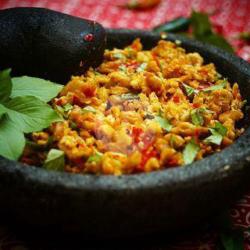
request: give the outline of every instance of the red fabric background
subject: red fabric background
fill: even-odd
[[[0,8],[21,7],[29,6],[36,7],[43,7],[52,9],[73,15],[98,21],[106,27],[119,28],[125,28],[148,29],[163,22],[179,16],[188,16],[192,10],[192,9],[209,12],[215,12],[215,14],[212,18],[212,20],[215,25],[237,48],[237,53],[246,60],[250,60],[250,46],[242,44],[233,38],[240,32],[245,31],[250,31],[250,0],[166,0],[162,0],[161,4],[155,8],[145,11],[131,11],[121,7],[127,0],[43,0],[0,0]]]
[[[212,19],[215,28],[223,34],[234,45],[237,50],[238,55],[247,60],[250,60],[250,46],[236,40],[235,37],[239,32],[246,31],[250,31],[250,0],[181,0],[177,1],[173,0],[162,0],[161,4],[155,8],[145,11],[133,11],[120,7],[127,1],[119,0],[28,0],[0,0],[0,9],[14,7],[21,7],[27,6],[48,8],[81,17],[98,21],[106,27],[121,28],[149,29],[156,25],[179,16],[188,16],[193,9],[208,12],[214,12]],[[214,235],[199,237],[192,237],[188,240],[171,245],[160,249],[205,250],[215,249]],[[250,194],[244,196],[231,210],[231,215],[234,221],[235,225],[246,228],[250,227]],[[14,249],[13,246],[19,246],[24,247],[23,243],[11,238],[9,231],[0,227],[0,245],[6,247],[3,249]],[[250,249],[248,242],[249,234],[245,233],[245,249]]]

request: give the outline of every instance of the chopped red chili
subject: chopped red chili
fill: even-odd
[[[180,101],[180,97],[176,95],[174,97],[173,95],[173,100],[175,103],[179,103]]]
[[[83,92],[87,98],[92,97],[95,95],[96,88],[91,86],[86,88],[83,90]]]
[[[80,99],[77,95],[73,95],[72,100],[73,105],[77,105],[82,106],[82,103]]]
[[[63,105],[62,100],[60,97],[59,99],[55,100],[55,104],[59,106],[62,106]]]
[[[157,155],[157,151],[153,148],[151,149],[146,151],[142,151],[142,159],[140,165],[138,167],[139,170],[144,170],[144,168],[147,162],[150,158],[158,156]]]
[[[132,135],[134,142],[138,144],[141,140],[141,138],[140,137],[143,132],[143,130],[142,129],[137,127],[133,127],[132,130]]]
[[[167,163],[167,166],[170,167],[174,167],[178,165],[178,160],[177,159],[172,157],[172,159],[171,157]]]
[[[202,105],[199,103],[193,103],[192,106],[194,108],[198,108]]]

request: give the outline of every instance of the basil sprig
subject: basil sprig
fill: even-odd
[[[227,134],[227,128],[223,126],[220,122],[216,122],[215,125],[215,127],[209,129],[209,131],[210,131],[212,135],[211,135],[204,140],[204,142],[208,144],[212,143],[213,144],[220,145],[222,141],[224,136]]]
[[[224,37],[219,34],[214,32],[212,28],[212,25],[210,21],[209,15],[205,13],[193,11],[190,18],[191,22],[192,32],[193,37],[198,40],[207,43],[214,45],[223,49],[229,52],[233,53],[234,51],[232,47]]]
[[[196,156],[200,149],[199,145],[195,143],[194,139],[192,139],[185,147],[183,153],[183,159],[185,164],[191,164],[194,160]]]
[[[203,112],[204,114],[205,110],[204,108],[198,108],[191,111],[191,119],[193,124],[197,126],[202,126],[204,123]]]
[[[202,90],[204,92],[208,92],[218,90],[224,89],[224,88],[227,84],[227,80],[225,80],[219,84],[211,86]]]
[[[48,154],[44,164],[43,167],[48,170],[63,171],[64,169],[65,162],[64,153],[63,151],[56,149],[51,149]]]
[[[62,119],[46,102],[55,97],[62,88],[62,86],[42,79],[27,76],[23,77],[17,77],[12,80],[10,76],[11,69],[8,69],[0,72],[0,155],[13,160],[17,160],[22,154],[25,144],[24,133],[29,133],[42,130],[47,127],[52,123],[57,121],[61,121]]]
[[[62,85],[57,84],[50,81],[38,78],[25,76],[21,76],[23,77],[14,77],[11,79],[12,83],[11,99],[20,96],[34,96],[45,102],[48,102],[58,94],[62,89]]]
[[[139,72],[137,73],[141,72],[145,71],[145,70],[147,67],[147,63],[142,63],[136,70],[136,72]]]
[[[175,19],[171,20],[166,23],[157,26],[153,28],[153,31],[157,33],[172,32],[182,32],[181,35],[185,35],[190,36],[200,41],[214,45],[227,51],[233,53],[234,50],[228,41],[222,36],[218,33],[214,31],[210,19],[209,14],[201,12],[193,11],[189,17],[179,17]],[[245,33],[240,35],[240,38],[246,39],[244,40],[249,40],[249,32],[245,32]],[[191,33],[189,32],[187,33],[189,27],[191,27]]]
[[[191,116],[192,123],[197,126],[201,126],[204,125],[204,114],[209,114],[210,112],[210,114],[214,113],[214,112],[206,108],[202,107],[202,108],[193,109],[190,114]]]
[[[158,115],[159,116],[155,116],[155,120],[158,122],[162,129],[163,129],[168,132],[172,129],[172,126],[167,119],[162,117]]]
[[[183,83],[183,86],[188,97],[189,97],[199,92],[199,91],[190,86]]]
[[[96,153],[90,156],[87,161],[89,163],[94,163],[92,162],[96,163],[100,162],[102,158],[103,154],[100,152],[96,151]]]

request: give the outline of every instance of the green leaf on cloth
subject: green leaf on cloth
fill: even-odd
[[[191,15],[191,23],[193,35],[197,40],[211,44],[223,49],[229,52],[233,53],[234,51],[232,47],[223,36],[213,32],[211,22],[210,22],[208,14],[200,12],[193,11]]]

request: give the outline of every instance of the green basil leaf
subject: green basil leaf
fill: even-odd
[[[139,100],[140,99],[138,95],[137,94],[129,93],[125,93],[127,94],[122,94],[121,97],[123,100]]]
[[[160,116],[156,116],[155,119],[160,125],[162,129],[166,130],[168,132],[172,129],[172,125],[170,124],[168,120]]]
[[[214,85],[204,89],[201,90],[204,92],[208,92],[218,90],[224,89],[227,84],[227,81],[226,80],[221,83],[217,85]]]
[[[63,106],[63,110],[66,112],[67,112],[73,109],[73,106],[69,103],[67,103],[67,104]]]
[[[6,105],[8,115],[11,121],[18,126],[19,129],[24,132],[27,133],[38,131],[48,127],[51,123],[62,120],[56,112],[47,104],[43,102],[39,99],[35,97],[31,96],[25,96],[21,97],[17,97],[9,101]]]
[[[191,164],[194,160],[196,156],[200,149],[199,145],[197,145],[193,139],[185,146],[184,152],[183,150],[183,155],[184,163],[187,164]]]
[[[12,78],[12,83],[13,85],[11,94],[11,98],[14,98],[20,96],[32,96],[36,97],[45,102],[48,102],[53,98],[58,95],[58,93],[62,90],[63,86],[52,82],[50,81],[39,78],[26,76],[21,76],[23,77],[16,77]]]
[[[54,108],[57,113],[64,117],[65,116],[63,107],[58,105],[55,105]]]
[[[213,134],[211,135],[204,140],[205,143],[207,144],[211,144],[211,143],[213,144],[220,145],[223,139],[223,136],[217,132],[215,131],[211,133]]]
[[[187,95],[187,96],[191,96],[196,93],[198,93],[198,90],[195,89],[189,86],[190,85],[183,84],[185,91]]]
[[[137,73],[141,72],[145,71],[145,70],[147,67],[147,63],[142,63],[142,65],[141,63],[139,67],[137,67],[136,72],[139,72]]]
[[[1,119],[2,115],[6,113],[7,111],[7,110],[4,105],[3,106],[0,102],[0,117]]]
[[[97,163],[101,161],[103,154],[97,151],[94,155],[90,156],[87,161],[89,163],[93,162]]]
[[[204,113],[204,109],[200,108],[196,109],[195,109],[191,111],[191,119],[193,124],[197,126],[202,126],[204,123],[203,115],[202,114]]]
[[[22,153],[25,145],[25,139],[23,133],[19,130],[17,128],[10,120],[7,116],[8,115],[5,115],[1,118],[0,123],[0,155],[7,158],[11,160],[18,160]]]
[[[157,26],[153,28],[153,31],[157,33],[168,32],[172,32],[187,31],[188,27],[189,29],[190,22],[190,18],[180,17],[179,17],[172,20]]]
[[[214,129],[223,136],[225,136],[227,133],[227,128],[223,126],[220,122],[215,122],[215,126]]]
[[[48,170],[63,171],[64,169],[65,161],[64,156],[64,152],[60,150],[56,149],[51,149],[48,154],[44,164],[43,167]]]
[[[11,94],[12,88],[12,84],[10,75],[11,69],[5,69],[7,70],[0,71],[0,102],[3,103],[10,99],[9,98]]]
[[[118,53],[114,53],[113,56],[113,58],[118,59],[123,59],[127,57],[123,54],[121,53],[116,52]]]
[[[87,106],[82,109],[83,113],[89,112],[96,113],[97,111],[94,107],[90,106]]]
[[[194,37],[198,40],[204,42],[214,45],[228,51],[229,52],[233,53],[234,51],[231,45],[229,44],[225,38],[218,34],[213,32],[211,22],[210,22],[208,14],[204,13],[198,12],[193,11],[191,17],[191,23]]]
[[[227,128],[222,125],[221,123],[217,122],[216,121],[214,129],[213,127],[209,129],[212,134],[211,136],[207,137],[204,141],[204,142],[209,144],[210,143],[217,144],[215,145],[220,145],[222,141],[224,136],[225,136],[227,132]]]
[[[198,40],[211,44],[225,50],[229,52],[234,53],[234,50],[227,40],[222,36],[218,34],[212,33],[214,34],[210,34],[203,37],[199,37]]]
[[[118,68],[120,71],[127,72],[127,67],[124,65],[120,65]]]
[[[193,11],[191,15],[191,24],[193,29],[193,33],[196,38],[198,38],[202,37],[207,34],[211,34],[212,32],[212,27],[209,18],[209,16],[205,13]]]
[[[244,238],[243,231],[233,230],[232,230],[228,232],[222,232],[220,235],[221,242],[225,250],[244,250]]]

